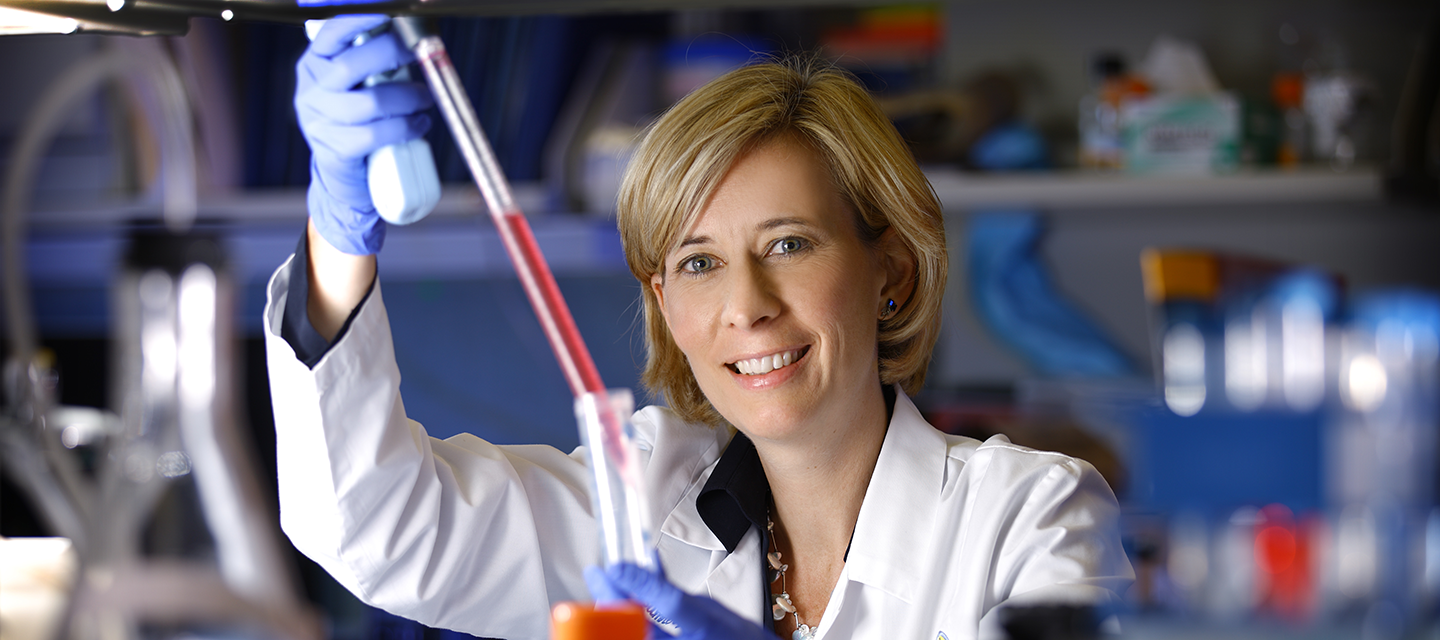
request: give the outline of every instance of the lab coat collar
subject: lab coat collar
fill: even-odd
[[[926,422],[910,399],[897,387],[892,417],[872,476],[864,497],[846,561],[849,579],[875,587],[907,602],[914,602],[915,576],[924,575],[923,559],[930,556],[928,550],[934,543],[934,525],[943,486],[948,447],[944,435]],[[708,479],[703,488],[697,483],[677,505],[660,528],[663,534],[695,547],[712,551],[727,551],[728,546],[707,524],[696,504],[705,488],[715,488]],[[733,446],[743,436],[738,434],[707,475],[713,475],[733,449],[738,454],[744,451]],[[753,523],[743,517],[742,539]],[[768,495],[768,482],[760,495],[762,500]],[[743,514],[743,508],[736,506],[733,513]],[[752,456],[754,446],[747,441]]]
[[[926,422],[910,399],[897,387],[893,414],[858,517],[846,563],[849,579],[875,587],[907,602],[914,602],[917,577],[925,574],[923,564],[936,534],[933,530],[943,488],[947,447],[944,435]]]
[[[727,551],[727,547],[707,524],[697,507],[697,503],[704,488],[709,486],[708,481],[704,484],[697,482],[692,485],[674,506],[660,526],[659,530],[660,534],[674,539],[689,546],[710,551]],[[712,476],[723,454],[709,463],[709,469],[703,472],[706,478]]]
[[[706,483],[692,485],[660,527],[661,534],[695,548],[710,551],[709,567],[703,583],[704,593],[758,624],[768,624],[766,598],[762,568],[763,530],[748,518],[745,502],[751,512],[758,497],[759,517],[764,517],[769,490],[752,443],[737,432],[725,450],[705,473]],[[756,473],[747,472],[752,460]],[[717,531],[725,535],[728,541],[723,543]],[[706,519],[715,519],[716,530]],[[695,589],[699,584],[685,588]]]
[[[742,433],[737,433],[719,460],[696,501],[697,511],[708,527],[722,543],[727,551],[733,553],[744,535],[753,526],[763,531],[767,517],[770,490],[767,478],[753,443]]]

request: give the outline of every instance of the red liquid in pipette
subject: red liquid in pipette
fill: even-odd
[[[625,445],[624,416],[617,416],[606,389],[524,216],[515,206],[505,177],[499,169],[460,81],[438,36],[425,35],[415,44],[414,48],[436,100],[482,194],[523,287],[535,311],[564,375],[576,399],[592,393],[601,422],[604,457],[615,465],[623,483],[640,505],[644,504],[643,479],[636,456],[631,455]],[[613,501],[596,507],[613,511],[617,506]],[[650,564],[643,553],[634,560],[643,566]],[[401,26],[409,29],[414,24],[406,22]]]
[[[621,423],[625,417],[615,415],[608,402],[608,395],[588,350],[542,254],[525,217],[517,211],[498,216],[498,228],[523,286],[530,299],[565,376],[577,398],[586,392],[595,392],[604,435],[604,446],[608,458],[615,462],[621,475],[629,485],[636,486],[638,472],[622,444]]]
[[[526,218],[517,211],[496,216],[499,231],[515,265],[517,273],[556,355],[557,359],[574,395],[578,396],[586,392],[604,393],[605,388],[592,359],[534,237]]]

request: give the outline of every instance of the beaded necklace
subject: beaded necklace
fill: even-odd
[[[801,622],[798,614],[798,610],[791,600],[785,576],[789,565],[782,562],[782,558],[775,540],[773,519],[767,514],[767,531],[769,535],[771,550],[767,553],[767,558],[771,571],[771,585],[778,579],[781,583],[781,592],[777,594],[772,593],[774,603],[772,607],[772,616],[775,621],[781,621],[787,613],[794,616],[796,628],[792,635],[792,640],[813,640],[815,629]]]

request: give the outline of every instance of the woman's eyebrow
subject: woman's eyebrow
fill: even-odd
[[[712,237],[702,235],[700,236],[691,236],[686,238],[677,245],[676,249],[678,249],[693,245],[706,244],[712,242]]]
[[[812,226],[807,220],[797,217],[782,217],[765,220],[757,228],[762,231],[767,231],[782,227],[793,226],[808,227]],[[709,235],[688,236],[676,246],[676,250],[689,246],[707,244],[714,241]]]
[[[759,225],[759,229],[763,231],[767,231],[782,227],[791,226],[809,227],[812,226],[807,220],[796,217],[783,217],[766,220]]]

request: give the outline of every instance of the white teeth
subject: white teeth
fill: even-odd
[[[788,351],[753,359],[736,361],[734,365],[739,372],[746,375],[762,375],[791,364],[800,357],[798,351]]]

